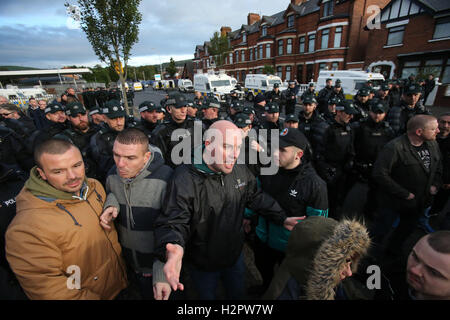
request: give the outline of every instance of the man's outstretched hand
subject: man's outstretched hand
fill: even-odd
[[[286,218],[283,225],[287,230],[292,231],[292,230],[298,222],[298,220],[303,220],[307,217],[305,216],[301,216],[303,217],[290,217]]]
[[[180,245],[167,243],[166,248],[167,261],[163,269],[167,280],[171,287],[173,291],[180,290],[184,290],[184,286],[179,280],[181,270],[183,254],[184,254],[184,249]]]

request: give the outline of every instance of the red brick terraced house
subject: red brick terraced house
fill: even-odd
[[[253,13],[248,14],[247,22],[238,29],[233,31],[228,27],[222,27],[221,32],[227,34],[230,42],[231,50],[222,66],[216,66],[213,57],[208,54],[208,42],[197,46],[194,55],[194,74],[200,69],[203,73],[212,68],[216,70],[223,69],[230,75],[235,77],[239,82],[244,82],[246,74],[262,73],[263,68],[267,65],[272,67],[277,75],[284,80],[291,80],[296,79],[300,83],[307,83],[311,81],[316,81],[320,70],[326,68],[330,70],[335,69],[344,70],[348,69],[363,70],[368,46],[369,32],[363,30],[373,13],[368,8],[374,5],[382,9],[390,0],[292,0],[287,8],[280,12],[270,16],[260,15]]]
[[[450,106],[450,0],[392,0],[382,9],[378,17],[380,27],[368,30],[370,46],[366,52],[365,67],[373,71],[378,70],[384,73],[390,78],[408,78],[412,73],[417,77],[426,78],[431,72],[442,84],[438,88],[434,102],[435,106]]]

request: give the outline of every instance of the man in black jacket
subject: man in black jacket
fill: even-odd
[[[413,230],[424,213],[425,209],[430,207],[433,197],[440,188],[442,181],[442,163],[439,147],[436,141],[436,136],[439,132],[437,118],[427,115],[417,115],[408,122],[407,133],[389,142],[381,151],[375,163],[372,176],[378,185],[379,217],[373,231],[374,241],[379,245],[388,232],[396,219],[400,217],[400,222],[388,244],[387,253],[392,256],[398,255],[405,239]]]
[[[161,261],[165,261],[164,273],[173,290],[183,290],[184,286],[180,283],[179,278],[183,257],[200,298],[206,300],[215,299],[215,292],[219,279],[223,278],[227,299],[242,299],[244,295],[245,271],[242,250],[244,242],[244,232],[243,221],[244,211],[247,207],[277,224],[283,225],[290,231],[300,218],[296,217],[287,218],[285,213],[274,199],[259,190],[255,178],[245,165],[235,164],[239,155],[242,138],[241,130],[229,121],[216,121],[205,134],[205,147],[194,150],[193,164],[183,165],[177,168],[171,181],[168,186],[162,213],[155,224],[156,253]]]
[[[322,113],[326,113],[327,111],[328,101],[333,90],[332,82],[332,78],[328,78],[327,80],[326,78],[326,86],[322,89],[319,92],[317,97],[319,112]]]

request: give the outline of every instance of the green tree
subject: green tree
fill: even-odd
[[[210,40],[210,44],[209,51],[210,55],[214,56],[214,60],[217,67],[221,66],[225,63],[225,59],[229,51],[231,50],[230,47],[228,36],[224,34],[221,35],[218,31],[216,31],[213,36]]]
[[[169,64],[166,69],[166,70],[169,74],[171,79],[172,78],[173,78],[177,72],[177,70],[175,62],[172,57],[171,59],[170,57],[170,61]]]
[[[141,0],[78,0],[80,11],[80,24],[82,29],[85,33],[95,53],[100,60],[110,65],[115,70],[114,66],[122,66],[118,69],[118,74],[122,87],[126,112],[129,113],[125,85],[125,81],[127,78],[127,72],[128,62],[131,55],[131,49],[138,40],[139,26],[142,20],[142,16],[138,9]]]
[[[264,64],[263,71],[262,70],[263,74],[271,74],[273,75],[275,71],[273,66],[271,65],[265,65]]]

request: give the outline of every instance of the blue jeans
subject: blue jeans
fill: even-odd
[[[244,298],[245,284],[245,266],[243,258],[243,253],[241,253],[235,264],[228,268],[218,271],[210,272],[202,271],[189,264],[189,273],[195,288],[196,289],[201,300],[216,300],[216,291],[219,279],[222,279],[226,294],[226,299],[233,300],[241,300]]]

